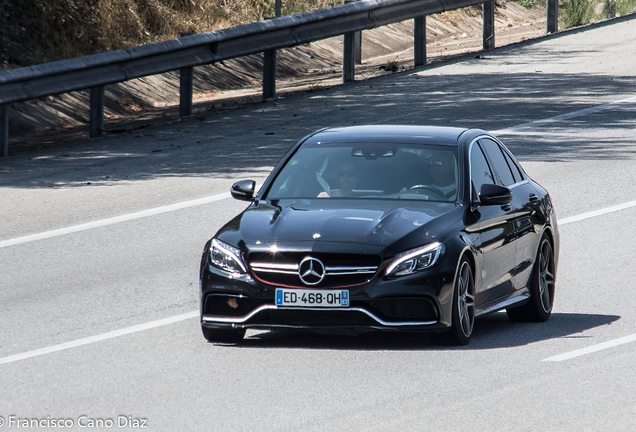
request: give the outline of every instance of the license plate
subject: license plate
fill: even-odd
[[[349,307],[349,290],[340,290],[336,291],[326,290],[298,289],[290,289],[278,288],[276,291],[276,305],[280,306],[299,307]]]

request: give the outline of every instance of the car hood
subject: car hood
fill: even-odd
[[[390,246],[406,236],[413,234],[417,237],[422,237],[421,241],[434,239],[447,227],[460,217],[449,216],[457,206],[455,203],[442,203],[390,200],[333,200],[316,199],[312,200],[284,200],[258,203],[251,206],[221,230],[217,236],[224,238],[233,237],[232,243],[238,244],[241,240],[249,244],[264,244],[294,242],[331,242],[365,244],[380,246]]]

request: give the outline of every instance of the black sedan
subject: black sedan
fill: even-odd
[[[547,321],[553,306],[559,239],[556,219],[549,193],[526,174],[509,150],[496,138],[482,130],[441,127],[399,126],[363,126],[323,129],[302,139],[284,156],[256,194],[254,180],[237,181],[230,190],[234,198],[251,202],[246,210],[229,222],[205,245],[200,268],[200,310],[203,335],[210,342],[239,342],[248,328],[263,329],[293,328],[326,331],[424,331],[445,332],[457,344],[469,343],[476,316],[504,309],[512,321]]]

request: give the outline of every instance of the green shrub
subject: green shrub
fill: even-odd
[[[636,0],[607,0],[604,2],[596,0],[563,0],[561,4],[560,13],[561,28],[568,28],[587,24],[593,20],[612,18],[616,16],[622,16],[636,11]],[[603,4],[602,11],[598,15],[594,13],[595,6]]]
[[[392,60],[394,61],[389,61],[382,69],[386,71],[393,72],[395,72],[399,70],[399,65],[398,61]]]
[[[544,8],[547,4],[547,0],[514,0],[517,2],[521,5],[528,9],[532,9],[534,7],[538,5],[544,6]]]
[[[618,16],[622,16],[633,12],[636,11],[636,0],[617,0],[615,1],[616,5],[616,13]]]
[[[604,19],[612,18],[616,16],[616,0],[608,0],[604,3],[601,15],[601,17]]]
[[[592,4],[589,0],[563,0],[561,4],[561,10],[560,17],[562,20],[563,27],[565,29],[582,25],[589,23],[594,15],[594,12]]]
[[[535,0],[517,0],[519,4],[523,6],[528,9],[532,9],[535,5]]]

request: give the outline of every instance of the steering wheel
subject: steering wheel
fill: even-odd
[[[431,185],[425,185],[419,184],[421,185],[415,185],[409,188],[410,191],[416,191],[416,194],[418,190],[428,191],[435,195],[442,200],[448,200],[448,198],[444,192],[437,188]]]

